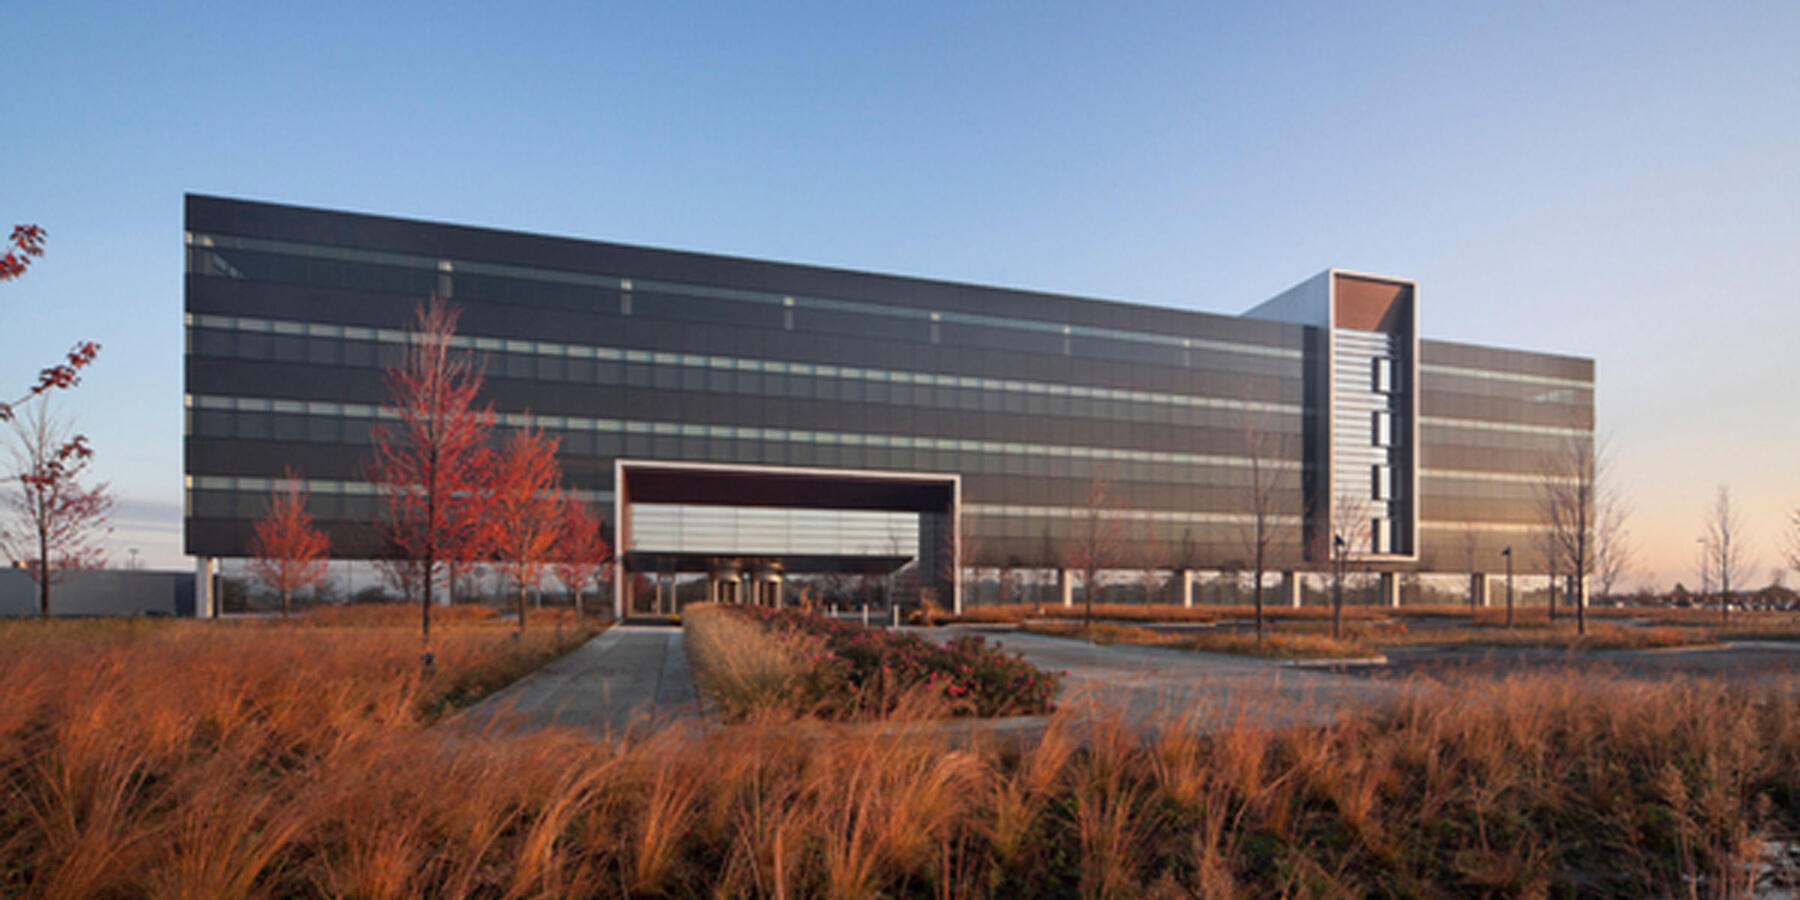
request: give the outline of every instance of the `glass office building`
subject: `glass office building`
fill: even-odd
[[[485,360],[486,391],[503,427],[531,418],[558,439],[566,483],[612,512],[627,566],[716,571],[750,564],[797,572],[804,559],[829,568],[852,558],[919,558],[920,583],[951,597],[958,564],[1060,568],[1098,482],[1108,487],[1104,515],[1125,537],[1113,565],[1188,571],[1242,567],[1256,513],[1277,532],[1274,570],[1321,569],[1332,538],[1348,535],[1362,564],[1386,571],[1466,572],[1494,567],[1501,547],[1531,540],[1545,455],[1592,436],[1594,364],[1586,359],[1420,339],[1418,287],[1408,280],[1329,269],[1239,316],[192,195],[186,199],[186,548],[199,558],[242,557],[273,480],[290,465],[302,473],[338,556],[373,556],[378,497],[366,478],[370,430],[386,397],[381,368],[396,361],[417,304],[434,293],[460,308],[459,342]],[[641,469],[643,490],[619,483]]]

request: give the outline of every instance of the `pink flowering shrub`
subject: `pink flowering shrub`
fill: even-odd
[[[816,639],[802,693],[811,698],[816,713],[833,719],[893,712],[905,697],[922,695],[941,702],[950,714],[988,717],[1047,713],[1053,709],[1062,676],[1039,668],[977,636],[960,636],[941,646],[916,635],[871,628],[802,611],[743,606],[728,608],[776,633],[807,636]]]

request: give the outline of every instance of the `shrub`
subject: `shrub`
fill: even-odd
[[[998,716],[1042,713],[1051,710],[1062,677],[1042,670],[976,636],[960,636],[942,646],[912,634],[869,628],[803,611],[743,606],[689,608],[704,619],[735,618],[762,631],[760,638],[739,637],[735,649],[719,646],[730,627],[713,624],[699,628],[695,665],[711,693],[732,716],[774,706],[786,706],[790,711],[840,719],[891,715],[900,708],[935,707],[940,714]],[[735,670],[762,673],[757,680],[732,674]]]

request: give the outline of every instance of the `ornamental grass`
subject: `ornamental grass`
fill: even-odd
[[[831,719],[885,718],[904,706],[915,714],[994,716],[1042,714],[1052,709],[1061,676],[1038,668],[975,635],[960,636],[940,645],[914,634],[869,627],[800,610],[701,604],[688,607],[684,623],[689,652],[699,683],[727,717],[737,719],[774,709]]]

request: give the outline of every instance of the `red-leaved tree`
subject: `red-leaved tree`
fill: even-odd
[[[562,533],[556,549],[553,573],[572,594],[577,621],[584,617],[583,594],[589,587],[596,587],[604,580],[612,558],[611,546],[603,535],[603,522],[593,514],[588,505],[570,493],[565,493],[562,515]]]
[[[4,255],[0,257],[0,281],[13,280],[23,275],[33,259],[43,256],[43,243],[48,234],[38,225],[22,224],[13,228]]]
[[[369,474],[384,501],[379,527],[393,559],[405,562],[393,570],[409,573],[420,589],[422,634],[428,644],[434,581],[446,562],[477,557],[487,538],[485,518],[493,454],[486,444],[493,419],[491,408],[474,405],[483,380],[481,366],[467,354],[451,351],[458,313],[435,296],[416,309],[416,329],[400,363],[385,371],[391,401],[383,406],[384,420],[373,429],[374,457]]]
[[[526,597],[528,589],[540,586],[562,535],[563,496],[561,490],[561,471],[554,455],[559,442],[528,423],[511,434],[500,453],[487,520],[491,532],[490,545],[501,568],[517,587],[518,628],[523,631],[526,624]]]
[[[308,495],[298,474],[290,467],[273,487],[264,516],[255,523],[250,547],[253,573],[281,595],[283,617],[291,613],[291,596],[294,590],[322,583],[328,577],[329,543],[327,536],[315,527],[306,506]]]
[[[66,354],[64,362],[42,369],[37,382],[22,396],[10,402],[0,402],[0,421],[11,420],[16,407],[49,390],[71,388],[79,383],[79,371],[92,362],[101,347],[97,343],[86,341],[77,344]],[[5,253],[0,258],[0,282],[16,279],[24,274],[32,260],[43,255],[43,243],[48,234],[37,225],[16,225],[12,231]]]
[[[72,435],[46,402],[38,405],[13,422],[12,469],[11,479],[18,487],[4,498],[12,519],[0,533],[0,546],[12,561],[23,566],[37,585],[40,617],[49,616],[51,588],[78,573],[103,566],[105,557],[99,541],[112,530],[107,524],[115,503],[105,483],[88,489],[80,483],[93,454],[83,435]]]

